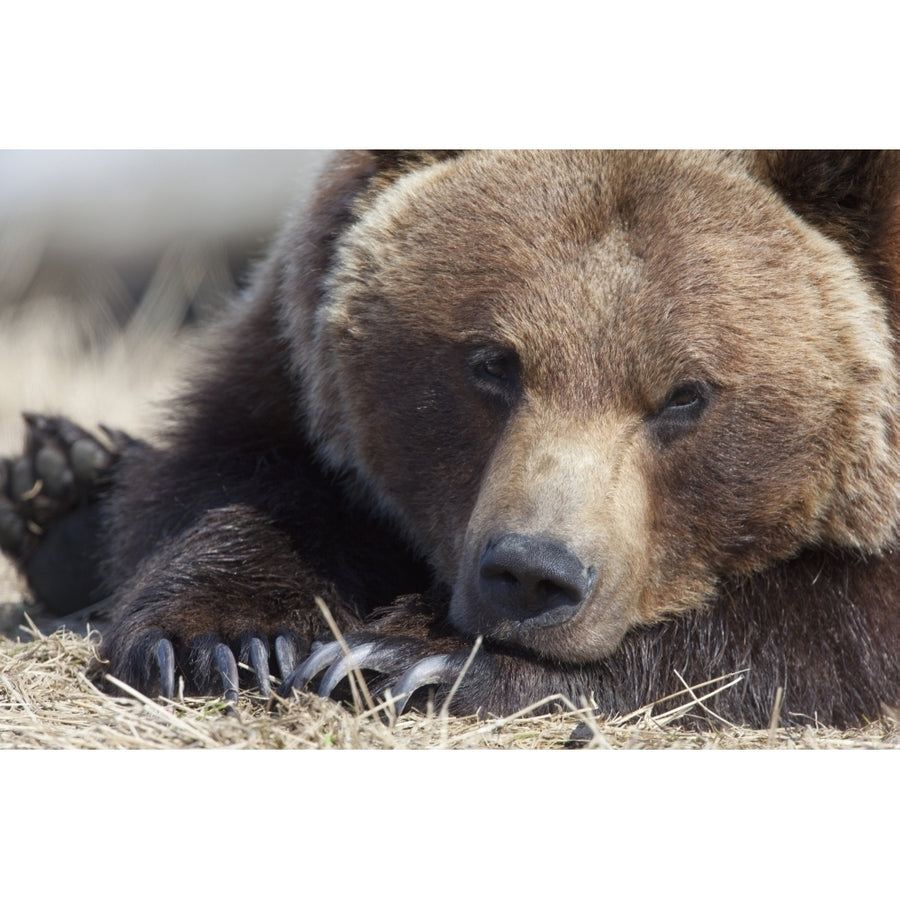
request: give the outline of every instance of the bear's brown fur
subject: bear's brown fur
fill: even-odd
[[[323,597],[361,662],[400,693],[431,682],[447,692],[478,634],[485,641],[454,695],[453,711],[504,713],[556,693],[610,712],[625,712],[691,684],[746,669],[742,683],[707,702],[712,713],[747,724],[767,724],[778,687],[784,689],[783,721],[857,722],[900,700],[900,392],[895,342],[900,319],[900,157],[892,152],[442,152],[342,155],[332,165],[308,211],[285,230],[244,305],[223,328],[204,369],[176,409],[164,442],[127,452],[108,502],[107,581],[119,609],[101,647],[113,673],[145,690],[171,692],[175,665],[194,689],[206,691],[236,678],[231,652],[247,660],[265,685],[271,653],[286,677],[312,640],[326,633],[314,597]],[[326,693],[345,671],[327,646],[287,682],[302,687],[327,664]]]

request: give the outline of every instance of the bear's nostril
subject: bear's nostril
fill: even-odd
[[[588,596],[593,585],[594,569],[585,567],[577,556],[563,544],[536,536],[517,534],[506,534],[496,540],[489,541],[482,556],[479,574],[480,598],[493,613],[504,618],[537,625],[559,624],[571,617]]]

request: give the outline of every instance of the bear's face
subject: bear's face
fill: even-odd
[[[340,237],[304,362],[312,434],[336,469],[353,470],[386,510],[401,521],[453,591],[450,615],[456,626],[563,660],[591,660],[612,651],[629,628],[703,605],[723,577],[752,573],[818,542],[877,549],[893,539],[898,518],[897,387],[883,304],[844,250],[799,219],[773,190],[750,175],[741,156],[691,153],[494,153],[469,154],[412,171],[359,199],[357,221]]]

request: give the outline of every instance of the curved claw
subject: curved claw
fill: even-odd
[[[252,637],[248,644],[248,659],[256,677],[259,690],[262,695],[267,698],[272,695],[268,657],[268,650],[263,640],[258,637]]]
[[[390,672],[392,668],[390,664],[395,657],[395,651],[377,642],[369,642],[351,649],[350,654],[339,659],[333,663],[323,677],[317,693],[321,696],[326,697],[330,696],[335,687],[346,677],[351,667],[372,670],[383,673]]]
[[[285,635],[279,635],[275,637],[274,648],[274,654],[279,670],[280,676],[283,682],[296,669],[296,659],[293,646],[290,640]]]
[[[237,663],[231,650],[225,643],[220,643],[215,646],[214,657],[216,671],[221,675],[226,702],[236,702],[238,695],[238,674]]]
[[[282,682],[289,677],[301,662],[321,645],[310,647],[309,641],[293,630],[288,628],[280,628],[274,636],[273,645],[273,653],[279,669],[279,676]]]
[[[160,638],[155,647],[155,657],[159,668],[160,680],[160,696],[170,699],[174,696],[175,684],[175,658],[173,645],[168,638]]]
[[[408,670],[391,688],[395,714],[400,715],[414,692],[419,688],[431,684],[441,684],[455,677],[459,669],[458,665],[450,663],[451,658],[450,654],[441,654],[422,659]]]
[[[289,696],[292,689],[303,690],[311,679],[322,670],[335,662],[342,652],[340,644],[335,641],[322,646],[308,657],[300,666],[291,673],[287,679],[283,682],[281,692],[283,696]]]

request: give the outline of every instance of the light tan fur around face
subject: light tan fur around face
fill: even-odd
[[[577,661],[609,652],[632,625],[703,604],[721,577],[752,573],[815,543],[877,551],[894,546],[900,514],[900,457],[896,366],[884,303],[846,250],[797,217],[771,188],[748,173],[743,156],[708,153],[484,153],[463,156],[409,172],[359,199],[357,220],[340,239],[301,371],[314,438],[335,468],[354,470],[388,512],[402,521],[442,577],[458,585],[451,616],[471,630],[479,620],[473,574],[486,534],[521,528],[563,539],[605,571],[585,612],[540,638],[544,654]],[[513,349],[521,361],[521,392],[513,408],[500,414],[473,391],[465,369],[466,347],[497,343]],[[689,379],[713,385],[713,399],[696,429],[661,447],[651,422],[670,389]]]
[[[535,405],[513,419],[482,480],[482,488],[468,523],[451,609],[451,617],[460,622],[484,622],[479,610],[478,577],[481,556],[488,540],[507,533],[533,535],[566,545],[584,564],[598,573],[596,594],[574,622],[554,629],[554,652],[566,659],[586,659],[613,650],[631,625],[646,619],[641,603],[652,560],[652,549],[648,543],[650,508],[645,471],[647,455],[637,420],[608,414],[590,422]],[[541,653],[545,651],[543,634],[517,634],[516,641]],[[501,629],[492,633],[499,638],[512,637]]]

